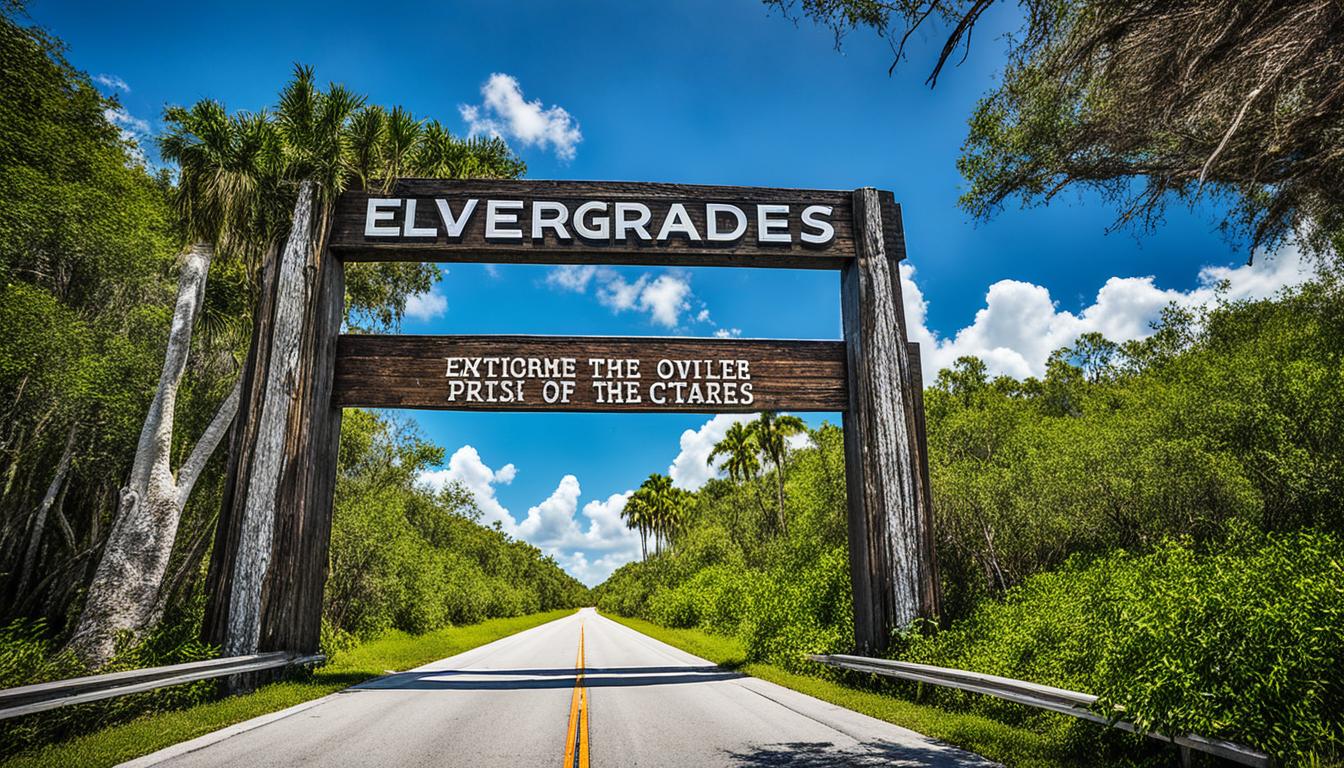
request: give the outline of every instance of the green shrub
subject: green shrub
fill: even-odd
[[[752,585],[751,598],[741,632],[749,660],[770,662],[791,671],[808,669],[807,654],[849,652],[853,644],[852,603],[847,554],[844,549],[837,548],[823,555],[815,564],[800,571],[781,569],[764,574]]]
[[[419,473],[442,459],[443,450],[422,439],[412,425],[367,411],[349,410],[343,419],[331,544],[331,570],[324,594],[324,620],[333,628],[365,640],[393,628],[415,634],[443,627],[582,605],[587,601],[587,589],[537,548],[477,522],[479,512],[470,493],[456,483],[436,492],[418,482]]]
[[[665,626],[702,629],[723,635],[736,635],[743,640],[749,661],[767,661],[795,671],[806,667],[806,654],[844,652],[852,647],[852,613],[847,554],[843,548],[833,548],[812,563],[798,569],[782,567],[766,570],[717,565],[702,569],[689,578],[674,585],[652,586],[658,579],[652,575],[661,565],[655,562],[628,565],[599,591],[598,607],[603,610],[646,618]]]
[[[1238,533],[1225,551],[1207,555],[1173,543],[1141,556],[1116,552],[1087,564],[1076,560],[1061,570],[1031,577],[1001,600],[985,602],[967,619],[936,635],[909,637],[903,659],[1007,676],[1097,694],[1105,705],[1122,705],[1128,718],[1148,730],[1219,737],[1258,747],[1290,765],[1338,759],[1344,752],[1344,544],[1328,534],[1307,532],[1281,535]],[[934,695],[946,703],[989,710],[1002,717],[1012,717],[1015,708],[968,694],[941,692]]]
[[[716,565],[705,568],[678,586],[658,588],[648,600],[648,612],[653,621],[669,627],[700,627],[719,634],[733,634],[739,629],[750,595],[748,581],[754,575],[739,568]]]

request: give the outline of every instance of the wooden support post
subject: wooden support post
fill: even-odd
[[[343,262],[329,252],[322,252],[316,265],[315,296],[301,347],[300,386],[296,406],[291,413],[286,446],[285,468],[277,494],[276,527],[271,560],[263,590],[259,651],[317,652],[319,648],[323,595],[327,571],[342,410],[333,404],[332,393],[337,342],[345,315]]]
[[[256,440],[256,429],[260,416],[271,347],[271,329],[275,306],[275,280],[279,257],[279,245],[270,248],[262,264],[258,302],[255,312],[249,351],[240,375],[243,381],[238,412],[229,439],[225,481],[206,583],[207,602],[202,630],[202,641],[221,647],[226,643],[231,605],[232,575],[237,557],[246,492],[246,475],[251,463]]]
[[[865,187],[852,193],[856,255],[842,270],[842,316],[847,355],[850,406],[844,420],[849,533],[857,652],[875,656],[886,649],[893,633],[919,617],[934,615],[929,585],[933,583],[924,488],[920,472],[915,390],[921,385],[913,375],[905,333],[899,273],[904,247],[899,208],[889,194]],[[883,218],[893,217],[895,237],[887,238]]]
[[[243,371],[244,381],[239,416],[231,439],[228,474],[207,585],[208,601],[203,633],[205,641],[223,646],[235,643],[239,618],[230,614],[240,610],[236,582],[240,559],[265,563],[257,598],[242,610],[253,610],[256,648],[309,653],[318,650],[323,590],[326,577],[341,411],[331,405],[337,341],[344,316],[344,263],[320,246],[292,249],[286,256],[303,260],[286,268],[299,270],[301,283],[283,297],[278,284],[282,260],[278,249],[266,262],[250,353]],[[265,457],[266,465],[280,469],[272,487],[259,491],[252,475],[259,458],[258,432],[276,347],[276,317],[284,301],[298,330],[287,354],[293,355],[294,370],[285,376],[289,404],[283,413],[282,436]],[[243,526],[249,495],[264,494],[274,510],[266,552],[255,552],[255,543],[244,544]],[[231,686],[236,689],[250,687],[252,679],[238,679]]]
[[[917,455],[921,489],[919,512],[924,534],[923,551],[928,567],[922,575],[921,589],[926,618],[938,618],[941,614],[941,593],[936,552],[936,532],[933,515],[931,483],[928,454],[922,366],[919,343],[907,342],[911,378],[908,382],[914,408],[913,452]]]

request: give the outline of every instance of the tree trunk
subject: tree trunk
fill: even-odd
[[[22,597],[26,592],[37,564],[37,557],[48,517],[62,490],[71,462],[79,425],[76,421],[71,425],[63,452],[54,476],[34,517],[17,587],[14,594],[16,599]]]
[[[176,397],[188,360],[193,324],[201,306],[214,247],[198,243],[185,252],[179,278],[178,292],[161,377],[142,429],[128,483],[120,492],[117,509],[81,615],[69,647],[89,665],[99,667],[112,657],[118,636],[128,632],[135,636],[146,629],[152,618],[185,502],[202,468],[227,429],[237,407],[237,388],[224,402],[181,470],[181,481],[174,479],[170,463]]]
[[[283,463],[286,428],[299,385],[296,374],[307,301],[305,271],[311,250],[314,194],[312,181],[303,183],[295,206],[290,235],[281,254],[278,268],[270,355],[262,392],[263,400],[255,438],[246,493],[230,587],[224,648],[226,655],[245,655],[256,651],[260,635],[263,584],[269,564],[275,527],[275,513]]]

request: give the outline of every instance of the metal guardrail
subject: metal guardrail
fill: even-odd
[[[291,666],[318,663],[326,658],[321,655],[298,656],[284,652],[272,652],[125,671],[56,681],[0,690],[0,720],[12,718],[67,706],[149,691],[201,680]]]
[[[1097,696],[1003,677],[928,665],[849,655],[809,655],[809,660],[835,667],[983,694],[1032,707],[1077,717],[1131,732],[1137,732],[1135,725],[1122,719],[1110,718],[1097,714],[1093,709],[1098,700]],[[1268,768],[1272,765],[1269,755],[1246,746],[1227,741],[1190,734],[1170,736],[1150,730],[1145,734],[1152,738],[1173,743],[1185,750],[1197,750],[1244,765]],[[1117,708],[1116,715],[1122,715],[1124,710]]]

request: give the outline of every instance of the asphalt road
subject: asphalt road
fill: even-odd
[[[886,765],[968,768],[992,763],[915,733],[754,678],[736,675],[587,610],[414,670],[374,680],[311,703],[240,725],[135,761],[135,766],[406,766],[787,766]]]

